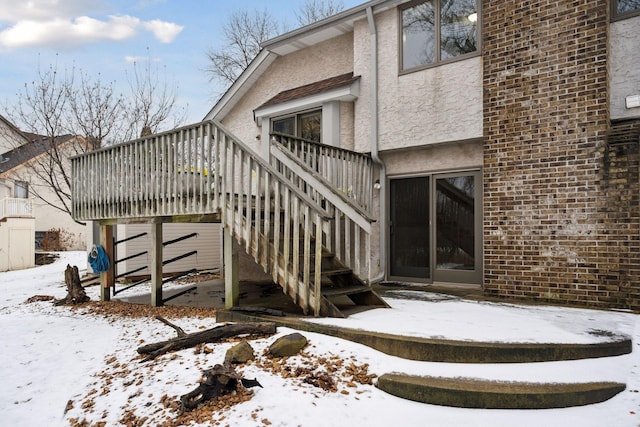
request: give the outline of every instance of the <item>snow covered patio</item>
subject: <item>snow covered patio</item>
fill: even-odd
[[[349,341],[304,331],[310,342],[303,355],[282,362],[291,366],[314,365],[317,369],[336,370],[337,392],[328,391],[281,374],[264,360],[263,351],[278,336],[292,332],[290,328],[279,328],[276,336],[250,341],[256,350],[257,361],[240,368],[246,378],[257,378],[265,388],[255,390],[249,400],[221,410],[198,425],[227,425],[334,426],[355,425],[388,426],[402,420],[403,425],[538,426],[542,425],[633,426],[640,425],[640,360],[637,349],[640,342],[640,316],[636,314],[555,307],[489,303],[391,288],[384,296],[392,309],[377,309],[355,314],[346,319],[314,319],[313,322],[401,335],[469,341],[545,343],[594,343],[625,335],[632,338],[634,352],[623,356],[560,362],[483,364],[419,362],[398,358]],[[194,387],[202,371],[222,361],[231,343],[211,344],[197,350],[189,349],[167,355],[149,363],[138,363],[136,346],[172,337],[175,332],[151,317],[112,316],[51,305],[51,301],[24,303],[36,294],[64,297],[64,268],[69,264],[85,267],[85,252],[69,252],[54,264],[13,272],[0,273],[0,341],[0,374],[3,380],[0,389],[0,408],[4,425],[39,426],[90,425],[123,426],[128,421],[138,421],[140,425],[170,425],[175,416],[171,402]],[[523,382],[559,382],[615,381],[627,384],[625,390],[606,402],[573,408],[537,410],[497,410],[452,408],[418,403],[392,396],[373,386],[344,380],[348,363],[378,376],[392,372],[448,378],[460,377]],[[188,332],[212,327],[215,322],[212,310],[210,318],[203,309],[198,316],[168,318]],[[93,301],[98,300],[99,288],[86,288]]]

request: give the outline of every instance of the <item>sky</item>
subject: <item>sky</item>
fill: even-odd
[[[243,10],[251,12],[266,10],[290,30],[298,27],[295,13],[306,0],[29,0],[0,0],[0,111],[17,104],[17,94],[24,90],[24,85],[36,80],[38,68],[44,70],[53,64],[60,71],[77,69],[104,82],[115,82],[116,87],[123,91],[128,86],[127,73],[133,73],[133,61],[150,61],[169,84],[177,84],[177,105],[187,109],[187,123],[198,122],[205,116],[224,89],[210,82],[205,70],[207,64],[206,51],[224,46],[222,28],[232,13]],[[342,0],[345,9],[361,4],[365,0]]]
[[[256,362],[235,368],[244,378],[257,379],[261,385],[249,400],[207,416],[221,422],[203,422],[196,426],[327,426],[410,427],[435,426],[513,427],[566,426],[597,427],[605,426],[628,427],[640,426],[640,367],[638,353],[640,342],[640,314],[537,305],[532,306],[465,300],[450,296],[390,289],[384,296],[391,307],[365,311],[342,319],[317,319],[313,321],[353,328],[431,338],[480,341],[549,343],[597,343],[624,335],[633,339],[633,353],[620,356],[557,362],[487,364],[445,363],[414,361],[391,356],[356,343],[316,333],[302,332],[310,342],[302,354],[274,364],[264,354],[276,338],[297,331],[279,327],[275,336],[249,340],[255,350]],[[222,362],[233,342],[211,343],[198,350],[191,348],[160,356],[152,362],[140,363],[136,348],[176,336],[174,330],[152,318],[153,313],[137,318],[117,316],[107,317],[53,305],[51,301],[24,302],[33,295],[65,296],[64,271],[66,264],[79,266],[81,276],[86,272],[86,252],[63,252],[55,263],[23,270],[0,273],[0,379],[0,409],[3,425],[27,427],[68,427],[72,419],[86,420],[88,425],[121,426],[120,420],[147,419],[135,425],[156,426],[175,419],[180,396],[194,389],[202,371]],[[626,383],[627,389],[603,403],[568,408],[535,410],[469,409],[430,405],[398,398],[370,385],[351,380],[354,371],[345,369],[351,365],[377,376],[391,372],[446,378],[466,377],[497,381],[557,383],[612,381]],[[215,320],[210,315],[167,318],[188,333],[216,326]],[[328,392],[304,380],[304,371],[334,380],[337,390]],[[144,293],[149,302],[150,288],[144,284],[117,296],[122,299]],[[177,305],[208,292],[204,287],[199,293],[180,296],[169,303]],[[167,295],[194,284],[174,283],[164,287]],[[99,299],[99,286],[85,288],[92,301]],[[303,376],[290,375],[300,369]]]

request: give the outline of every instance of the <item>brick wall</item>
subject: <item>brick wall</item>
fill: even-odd
[[[608,5],[606,0],[528,0],[483,1],[484,138],[484,287],[487,294],[506,297],[533,298],[570,304],[640,309],[638,298],[638,213],[637,156],[632,149],[613,149],[607,144],[608,118],[607,93],[607,43]]]

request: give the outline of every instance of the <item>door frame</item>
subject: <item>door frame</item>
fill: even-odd
[[[430,277],[427,279],[414,277],[392,276],[391,271],[391,217],[391,199],[389,198],[385,207],[389,221],[385,229],[387,234],[386,257],[387,261],[386,276],[389,280],[394,280],[417,283],[431,284],[435,282],[446,282],[474,286],[482,285],[483,274],[483,174],[481,168],[445,171],[437,171],[428,173],[387,176],[387,188],[390,188],[390,180],[429,177],[429,217],[430,255]],[[465,175],[474,175],[474,189],[474,270],[438,269],[436,265],[436,179],[453,177]]]

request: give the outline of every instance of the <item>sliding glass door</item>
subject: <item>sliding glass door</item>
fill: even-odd
[[[390,181],[390,268],[389,273],[392,278],[420,281],[438,281],[475,284],[481,282],[482,254],[481,211],[481,183],[480,172],[465,172],[410,178],[394,179]]]
[[[417,178],[395,179],[390,181],[390,276],[413,278],[421,280],[427,280],[431,278],[430,259],[430,209],[429,205],[430,177],[421,177]]]

